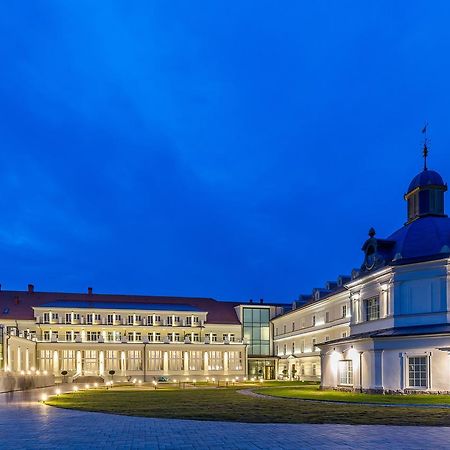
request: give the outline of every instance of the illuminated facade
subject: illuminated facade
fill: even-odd
[[[444,211],[444,196],[447,186],[437,172],[427,169],[426,164],[424,170],[413,179],[405,196],[407,203],[407,217],[405,225],[386,239],[376,237],[375,230],[370,228],[369,237],[363,246],[364,261],[360,269],[352,271],[352,277],[340,277],[336,283],[328,283],[324,289],[314,289],[312,296],[302,297],[294,305],[294,310],[273,320],[275,353],[279,358],[277,377],[321,380],[323,388],[344,389],[368,392],[450,392],[450,220]]]

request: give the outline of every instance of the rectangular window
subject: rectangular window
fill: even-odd
[[[134,319],[133,315],[128,315],[128,325],[133,325],[134,323]]]
[[[317,341],[316,338],[313,338],[312,341],[312,350],[313,352],[318,351],[318,348],[316,346]]]
[[[132,351],[128,351],[128,360],[127,369],[131,371],[141,371],[142,369],[142,352],[139,350],[130,350]]]
[[[341,360],[338,364],[339,380],[339,384],[348,386],[349,385],[353,385],[353,361],[351,360]]]
[[[108,314],[107,317],[107,324],[110,325],[114,324],[114,314]]]
[[[242,370],[242,352],[236,351],[230,351],[229,354],[229,370],[233,371],[237,371]]]
[[[317,366],[316,364],[312,364],[312,374],[313,376],[317,376]]]
[[[228,336],[228,334],[224,334],[222,335],[222,339],[225,343],[225,341],[229,341]]]
[[[134,340],[133,336],[133,332],[128,332],[127,336],[128,342],[133,342]]]
[[[87,324],[92,324],[93,322],[93,314],[87,314],[86,319],[87,317]]]
[[[415,357],[408,357],[408,363],[409,387],[418,388],[427,388],[428,384],[428,358],[425,356],[417,356]]]
[[[295,331],[295,322],[293,322],[292,325],[292,331]]]
[[[162,371],[163,369],[163,352],[161,351],[154,351],[152,350],[148,352],[148,369],[151,371]]]
[[[159,333],[155,333],[154,338],[155,342],[160,342],[161,340],[161,334]]]
[[[346,338],[347,336],[347,332],[342,332],[342,338]]]
[[[66,331],[65,335],[66,337],[66,341],[70,342],[71,340],[72,342],[72,332],[70,331]]]
[[[170,351],[168,352],[169,364],[169,370],[172,371],[180,371],[184,369],[184,363],[183,352],[181,351]]]
[[[50,341],[50,331],[44,331],[43,336],[43,340],[46,341]]]
[[[192,371],[198,371],[203,370],[203,353],[200,351],[193,351],[189,352],[189,370]]]
[[[172,325],[173,323],[173,317],[171,316],[170,315],[167,319],[167,325]]]
[[[71,313],[66,313],[65,316],[65,320],[66,324],[71,324],[72,320]]]
[[[347,315],[347,305],[343,305],[342,308],[342,318],[345,318]]]
[[[231,342],[235,342],[235,335],[233,334],[229,334],[229,341]]]
[[[147,319],[147,325],[153,325],[153,316],[148,316]]]
[[[192,336],[192,342],[199,342],[200,338],[199,340],[199,334],[197,333],[193,333]]]
[[[223,370],[223,357],[222,352],[218,351],[209,351],[208,354],[208,369],[212,371],[216,371]]]
[[[180,342],[180,333],[174,333],[174,342]]]
[[[315,326],[316,324],[316,317],[314,314],[312,317],[312,326]]]
[[[365,310],[365,320],[368,321],[376,320],[380,318],[380,305],[379,296],[375,296],[364,300]]]
[[[94,316],[96,321],[100,321],[101,319],[101,315],[99,314],[95,314]]]
[[[212,333],[211,332],[210,337],[211,342],[217,342],[217,335],[216,333]]]
[[[50,314],[48,313],[44,313],[43,316],[43,323],[44,323],[48,324],[50,321]]]
[[[326,323],[330,322],[330,316],[329,312],[326,312],[325,321]]]
[[[157,323],[161,322],[161,316],[159,315],[155,315],[154,322]]]

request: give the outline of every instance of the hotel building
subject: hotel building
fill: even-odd
[[[0,291],[0,369],[10,377],[21,377],[33,370],[78,382],[88,377],[106,380],[113,371],[115,380],[193,379],[272,378],[322,381],[322,388],[355,390],[369,392],[450,392],[450,220],[445,213],[444,198],[447,187],[439,173],[427,168],[425,159],[424,170],[413,178],[404,197],[407,204],[406,224],[385,239],[378,238],[373,228],[363,246],[364,260],[360,268],[352,270],[349,276],[341,275],[321,288],[314,289],[311,295],[301,295],[291,308],[279,304],[223,302],[208,298],[160,297],[94,294],[90,288],[85,294],[37,292],[31,284],[26,291]]]

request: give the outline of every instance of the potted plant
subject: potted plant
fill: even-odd
[[[115,373],[115,370],[109,370],[109,372],[108,372],[111,377],[111,381],[113,381],[113,377]]]
[[[292,378],[295,379],[296,377],[297,370],[294,368],[292,368]]]
[[[286,377],[287,377],[288,373],[288,370],[287,369],[283,369],[282,372],[283,376]]]
[[[63,377],[63,383],[64,383],[68,382],[66,380],[67,374],[68,376],[68,372],[67,370],[63,370],[62,369],[61,374]]]

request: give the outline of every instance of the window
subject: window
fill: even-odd
[[[128,315],[128,325],[133,325],[134,323],[134,319],[133,315]]]
[[[256,355],[260,356],[265,355],[270,355],[270,311],[268,307],[245,307],[243,310],[243,338],[249,343],[248,350],[248,354],[252,356]]]
[[[217,334],[215,333],[211,333],[210,336],[210,341],[213,342],[217,342]]]
[[[275,330],[275,335],[278,336],[278,327],[276,327]]]
[[[72,318],[71,313],[66,313],[65,316],[65,320],[66,324],[70,324],[72,322]]]
[[[73,320],[79,321],[80,319],[80,313],[73,313]]]
[[[129,350],[128,353],[127,369],[131,371],[141,371],[142,369],[142,352],[139,350]]]
[[[231,342],[235,342],[235,335],[233,334],[229,334],[229,341]]]
[[[296,354],[295,353],[295,344],[293,341],[292,346],[292,355]]]
[[[351,360],[342,360],[338,362],[339,380],[339,384],[342,385],[353,385],[353,361]]]
[[[365,320],[367,321],[376,320],[380,318],[380,305],[379,298],[380,297],[377,296],[366,299],[364,302],[365,308]]]
[[[167,325],[172,325],[173,323],[173,317],[171,316],[170,315],[167,319]]]
[[[326,336],[325,338],[325,342],[328,342],[330,340],[330,336]]]
[[[303,377],[305,374],[305,369],[303,363],[300,368],[300,372]]]
[[[295,322],[293,322],[292,325],[292,331],[295,331]]]
[[[168,352],[169,364],[169,370],[172,371],[180,371],[184,369],[184,363],[183,352],[181,351],[170,351]]]
[[[72,332],[70,331],[66,331],[65,336],[67,337],[65,338],[67,342],[68,340],[69,342],[72,341]]]
[[[347,332],[345,331],[343,332],[342,333],[342,338],[346,338],[347,336]]]
[[[284,344],[284,355],[288,354],[287,353],[287,346],[288,345]]]
[[[223,357],[222,352],[216,351],[209,351],[208,354],[208,369],[212,371],[216,371],[223,370]]]
[[[142,319],[141,315],[136,315],[135,318],[135,322],[139,323],[143,320]]]
[[[228,334],[223,334],[222,336],[222,340],[225,341],[229,341],[228,336]]]
[[[44,313],[43,316],[43,323],[49,323],[50,321],[50,314],[48,313]]]
[[[408,363],[409,387],[420,388],[426,388],[428,385],[428,358],[425,356],[416,356],[414,357],[408,357]]]
[[[312,374],[313,376],[317,376],[317,366],[316,364],[312,364]]]
[[[134,341],[133,332],[128,332],[127,336],[128,342],[132,342]]]
[[[284,332],[283,330],[284,334],[286,334],[287,330],[287,328],[285,324],[284,327]]]
[[[347,315],[347,305],[343,305],[342,308],[342,318],[345,318]]]
[[[159,333],[155,333],[154,336],[154,341],[156,342],[160,342],[161,340],[161,334]]]
[[[174,342],[180,342],[180,333],[174,333]]]
[[[330,316],[329,312],[326,312],[325,321],[326,323],[330,322]]]
[[[200,338],[199,340],[199,334],[197,333],[193,333],[191,338],[192,342],[199,342]]]
[[[318,351],[318,348],[316,346],[316,342],[317,342],[316,338],[313,338],[312,341],[312,350],[313,352]]]
[[[88,331],[86,337],[87,337],[87,341],[94,341],[92,342],[98,341],[98,340],[100,336],[100,332],[94,332]]]
[[[101,315],[99,314],[95,314],[94,317],[96,321],[100,321],[101,319]]]
[[[198,371],[203,370],[203,355],[202,351],[193,351],[189,352],[189,370],[192,371]]]
[[[304,341],[303,339],[300,343],[300,352],[303,353],[304,353]]]
[[[159,315],[155,315],[154,318],[154,322],[161,322],[161,316]]]
[[[114,314],[108,314],[107,317],[107,323],[108,325],[112,325],[114,322]]]
[[[229,354],[229,369],[233,371],[242,370],[242,352],[236,351],[230,351]]]
[[[50,341],[50,331],[44,331],[43,336],[43,340],[46,341]]]
[[[148,316],[147,319],[147,323],[148,325],[152,325],[153,323],[153,316]]]
[[[58,320],[58,313],[52,313],[52,316],[53,320]]]
[[[159,371],[163,370],[163,352],[161,351],[154,351],[152,350],[148,352],[148,369],[151,371]]]
[[[316,317],[314,314],[312,317],[312,326],[315,326],[316,324]]]
[[[93,322],[93,314],[87,314],[87,324],[92,324]]]

